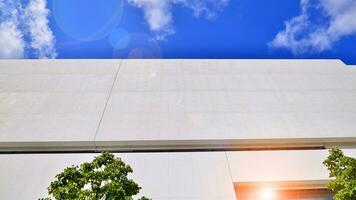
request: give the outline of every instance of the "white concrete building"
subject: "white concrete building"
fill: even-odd
[[[0,68],[0,199],[13,200],[37,199],[46,195],[46,188],[56,175],[67,166],[91,160],[99,151],[112,150],[134,168],[134,179],[144,188],[141,193],[155,200],[205,200],[262,199],[273,194],[265,188],[275,188],[275,199],[288,199],[292,196],[298,199],[329,199],[330,194],[324,189],[329,176],[322,162],[328,154],[328,148],[335,146],[342,147],[347,155],[356,157],[356,67],[347,66],[338,60],[1,60]]]

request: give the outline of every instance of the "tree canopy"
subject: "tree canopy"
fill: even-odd
[[[328,185],[329,189],[330,189],[335,193],[334,200],[356,200],[356,159],[351,157],[345,156],[341,150],[337,148],[334,148],[329,151],[329,155],[323,163],[328,169],[330,178],[334,178]]]
[[[79,166],[71,166],[64,169],[64,171],[58,174],[48,188],[49,197],[40,199],[43,200],[121,200],[133,200],[133,196],[137,195],[141,187],[136,183],[132,179],[128,178],[128,174],[133,172],[132,168],[121,160],[110,153],[103,153],[99,156],[95,157],[93,161],[83,163]],[[141,197],[140,200],[150,200],[145,197]]]

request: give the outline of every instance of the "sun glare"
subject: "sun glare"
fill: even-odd
[[[264,187],[266,188],[262,188],[260,191],[260,195],[259,195],[261,200],[275,200],[276,198],[276,193],[274,189],[269,187]]]

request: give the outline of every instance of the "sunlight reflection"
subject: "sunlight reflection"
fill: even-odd
[[[276,192],[273,188],[267,187],[263,187],[265,188],[261,188],[259,195],[259,199],[262,200],[272,200],[276,199]]]
[[[123,12],[124,6],[124,0],[105,0],[105,4],[100,0],[94,0],[90,1],[84,0],[59,0],[53,1],[52,8],[52,14],[57,24],[61,30],[66,34],[74,39],[81,41],[92,41],[101,39],[107,36],[114,30],[116,26],[120,23]],[[99,12],[104,10],[106,12]]]

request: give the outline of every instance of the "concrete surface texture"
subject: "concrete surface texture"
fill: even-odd
[[[234,189],[227,163],[225,153],[221,152],[215,153],[162,153],[156,154],[152,153],[138,154],[116,154],[132,166],[134,172],[131,177],[144,188],[140,194],[145,195],[155,200],[167,200],[190,199],[203,200],[207,199],[214,200],[231,200],[235,199]],[[67,166],[74,164],[78,164],[84,161],[89,161],[93,158],[94,154],[19,154],[17,155],[0,155],[0,199],[15,200],[20,200],[37,199],[47,194],[46,189],[56,174],[60,172]]]
[[[122,158],[125,162],[131,165],[134,171],[131,177],[143,187],[141,193],[155,200],[231,200],[236,199],[234,188],[234,184],[240,182],[261,182],[327,180],[328,176],[326,169],[322,164],[327,155],[327,150],[305,150],[303,151],[255,151],[243,152],[239,151],[229,152],[198,152],[170,153],[123,153],[114,155]],[[47,194],[46,187],[54,180],[54,176],[63,170],[66,166],[77,165],[85,161],[90,161],[96,154],[1,154],[0,159],[0,199],[15,200],[37,199]],[[349,156],[356,157],[356,149],[343,150]]]
[[[348,67],[338,60],[30,60],[0,60],[0,150],[34,150],[103,149],[141,149],[159,148],[222,147],[284,145],[310,145],[321,146],[326,144],[356,142],[356,68]]]
[[[13,200],[37,199],[46,195],[46,188],[57,174],[67,166],[91,160],[97,154],[84,152],[98,152],[103,150],[130,151],[145,150],[140,153],[115,153],[134,168],[132,176],[143,188],[142,194],[157,200],[236,200],[234,187],[238,183],[258,183],[292,181],[300,182],[328,180],[328,174],[322,163],[328,153],[325,147],[342,146],[347,155],[356,157],[356,68],[344,65],[340,60],[179,60],[0,60],[0,199]]]

